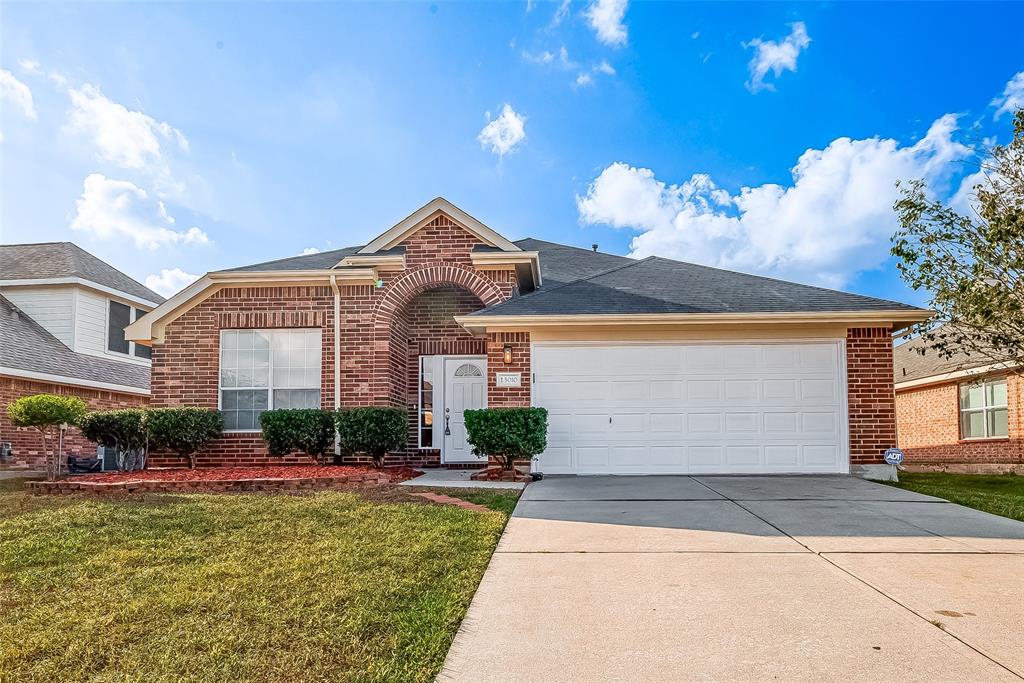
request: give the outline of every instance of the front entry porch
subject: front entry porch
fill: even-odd
[[[444,466],[486,465],[487,458],[474,455],[467,439],[464,414],[466,410],[480,409],[487,406],[487,356],[453,355],[424,355],[419,357],[420,368],[418,402],[416,413],[418,417],[418,448],[439,450],[439,463]]]

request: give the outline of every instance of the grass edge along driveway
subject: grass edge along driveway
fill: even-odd
[[[899,482],[892,485],[924,494],[946,499],[954,503],[1024,522],[1024,476],[1010,474],[992,475],[959,474],[951,473],[899,472]]]
[[[478,512],[417,502],[396,491],[328,492],[305,496],[225,495],[154,495],[126,500],[31,496],[8,485],[0,493],[0,680],[39,681],[117,680],[122,681],[430,681],[437,674],[508,517],[503,511]],[[508,508],[508,501],[494,500],[489,507]]]

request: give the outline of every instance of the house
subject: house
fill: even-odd
[[[907,464],[925,469],[998,470],[1024,464],[1024,415],[1021,402],[1024,385],[1017,370],[976,355],[957,354],[945,359],[918,339],[899,344],[894,350],[893,360],[898,438],[899,446],[905,451]]]
[[[12,454],[3,464],[40,468],[45,461],[37,432],[14,428],[7,418],[6,405],[15,398],[38,393],[72,394],[83,398],[92,410],[146,405],[149,397],[150,348],[125,340],[124,327],[164,301],[162,297],[74,244],[63,242],[55,243],[0,245],[0,442],[12,444]],[[97,447],[72,429],[65,438],[64,453],[94,455]]]
[[[536,465],[546,473],[884,473],[882,453],[896,442],[891,336],[894,330],[926,317],[927,311],[893,302],[653,257],[639,260],[532,239],[509,240],[444,199],[438,197],[365,245],[210,273],[126,328],[131,342],[152,345],[154,405],[199,405],[222,409],[228,433],[198,458],[202,465],[282,462],[267,455],[259,435],[259,413],[272,407],[388,405],[409,408],[409,446],[390,461],[479,468],[481,461],[467,444],[462,412],[485,406],[542,406],[549,410],[548,448]]]

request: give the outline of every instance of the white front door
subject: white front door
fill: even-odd
[[[487,458],[475,456],[472,452],[472,447],[468,444],[465,426],[464,410],[486,408],[486,358],[478,357],[445,357],[444,362],[444,384],[443,397],[444,405],[440,427],[443,435],[442,458],[445,463],[484,462]]]

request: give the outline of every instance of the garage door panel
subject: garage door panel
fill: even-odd
[[[588,346],[535,346],[535,404],[549,409],[548,451],[541,455],[541,470],[552,473],[668,473],[847,472],[841,373],[841,342],[810,342],[786,344],[716,344]]]

